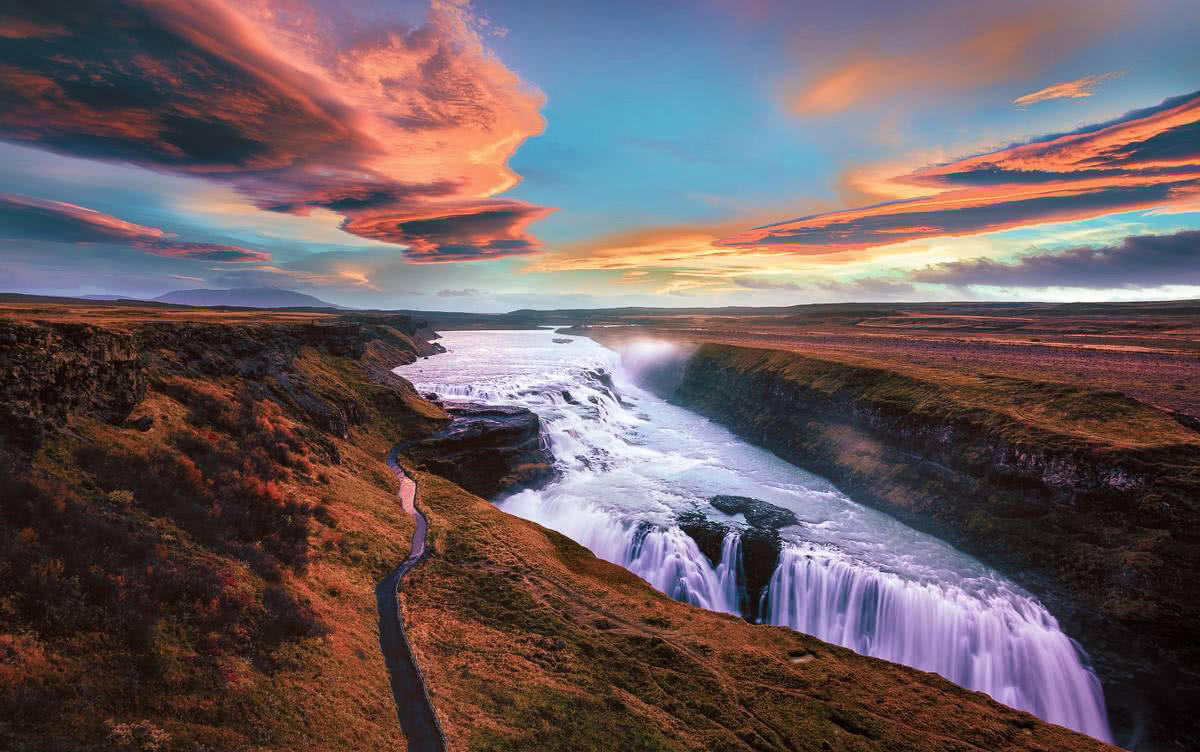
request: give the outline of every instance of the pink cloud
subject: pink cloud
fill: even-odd
[[[425,260],[444,251],[444,260],[475,260],[531,251],[537,243],[523,228],[544,209],[498,212],[493,197],[519,182],[506,161],[524,140],[543,131],[542,94],[528,87],[483,46],[480,21],[464,5],[434,2],[422,27],[353,28],[300,2],[261,0],[235,4],[219,0],[138,0],[117,6],[84,0],[64,12],[50,6],[29,7],[20,27],[0,20],[0,28],[62,30],[52,35],[26,33],[0,50],[0,94],[8,106],[0,113],[0,138],[78,156],[133,163],[153,169],[229,182],[259,207],[301,214],[322,207],[344,215],[346,229],[372,227],[369,237],[408,245],[409,234],[378,231],[430,213],[443,219],[436,233],[414,235],[412,254]],[[463,253],[467,245],[487,253]]]

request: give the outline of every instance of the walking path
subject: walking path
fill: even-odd
[[[433,709],[428,690],[405,635],[397,598],[397,591],[404,575],[424,558],[428,521],[415,504],[416,484],[396,462],[397,449],[393,448],[388,454],[387,465],[402,485],[399,494],[403,509],[414,518],[415,525],[409,557],[398,565],[376,588],[381,648],[390,677],[390,682],[401,726],[407,738],[409,752],[445,752],[446,741]]]

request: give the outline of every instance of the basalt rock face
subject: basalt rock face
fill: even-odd
[[[682,530],[692,538],[714,567],[720,565],[725,537],[731,532],[737,532],[740,538],[742,552],[741,573],[744,586],[738,611],[747,619],[753,621],[759,617],[759,604],[777,566],[783,543],[778,530],[799,522],[791,511],[757,499],[739,496],[714,496],[710,501],[712,506],[728,514],[743,514],[749,524],[745,526],[710,519],[700,509],[686,510],[676,515],[676,521]]]
[[[1200,748],[1200,724],[1191,709],[1200,702],[1200,582],[1200,494],[1200,462],[1193,447],[1115,450],[1012,434],[981,416],[947,410],[914,411],[897,401],[873,397],[883,371],[838,363],[813,377],[814,369],[789,370],[788,354],[706,344],[692,358],[672,399],[716,420],[801,467],[826,476],[859,501],[876,506],[995,565],[1039,596],[1087,650],[1103,680],[1113,728],[1119,741],[1142,750]]]
[[[455,482],[478,496],[492,498],[504,492],[542,485],[554,477],[553,456],[541,435],[540,420],[536,414],[524,408],[513,406],[493,406],[476,403],[459,403],[447,408],[450,418],[449,423],[428,437],[406,446],[404,451],[432,471]]]
[[[146,382],[140,362],[138,341],[132,335],[102,330],[85,324],[42,325],[0,321],[0,425],[0,440],[6,438],[14,445],[27,449],[39,446],[47,433],[62,427],[71,413],[85,413],[109,422],[121,422],[145,395]]]

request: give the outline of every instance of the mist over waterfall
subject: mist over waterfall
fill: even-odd
[[[999,701],[1106,741],[1111,741],[1100,684],[1079,649],[1043,605],[1001,575],[945,543],[852,500],[825,481],[743,441],[719,425],[661,399],[638,385],[651,382],[660,388],[678,378],[689,351],[665,343],[641,342],[620,355],[582,337],[558,343],[552,331],[445,332],[442,342],[450,352],[396,370],[424,392],[435,391],[444,399],[522,405],[539,414],[561,477],[550,485],[496,500],[503,510],[562,532],[607,560],[625,567],[670,596],[693,605],[795,629],[859,652],[934,672],[965,687],[985,692]],[[748,496],[793,512],[800,523],[779,530],[782,547],[765,591],[756,602],[748,602],[744,540],[751,527],[743,515],[727,515],[708,503],[716,495]],[[698,513],[729,530],[708,556],[679,523],[681,513]]]

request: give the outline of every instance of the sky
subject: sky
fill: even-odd
[[[851,301],[988,300],[1104,301],[1200,298],[1200,5],[1193,0],[1054,0],[1041,2],[697,0],[688,1],[438,0],[429,3],[364,0],[17,0],[0,8],[0,290],[55,295],[110,294],[149,298],[177,289],[269,286],[297,290],[344,306],[496,312],[522,308],[773,305]]]

